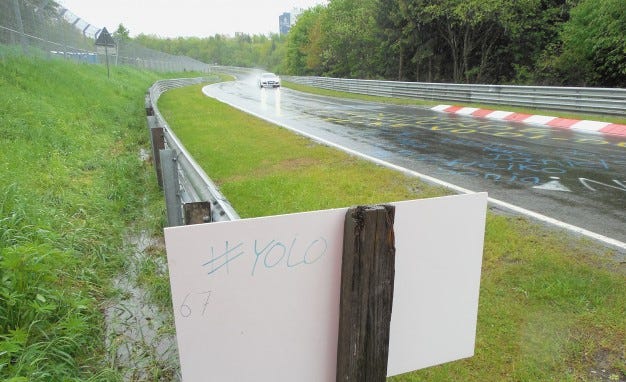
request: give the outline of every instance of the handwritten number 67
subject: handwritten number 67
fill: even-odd
[[[204,316],[208,305],[210,301],[212,291],[207,291],[205,292],[196,292],[198,293],[191,292],[186,295],[182,303],[179,308],[179,312],[183,318],[188,318],[193,314],[193,310],[198,308],[194,302],[192,296],[203,296],[203,301],[202,307],[201,316]]]

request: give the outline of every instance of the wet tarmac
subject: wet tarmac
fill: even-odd
[[[286,89],[258,89],[255,77],[242,80],[211,85],[204,89],[206,94],[271,121],[408,169],[437,178],[473,191],[488,191],[490,197],[533,211],[621,242],[626,244],[626,139],[601,136],[511,122],[503,122],[437,113],[424,108],[339,99],[310,95]]]

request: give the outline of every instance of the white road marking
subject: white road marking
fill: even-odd
[[[571,190],[560,182],[560,178],[558,177],[551,177],[552,180],[549,181],[541,185],[535,186],[532,188],[539,189],[548,190],[552,191],[556,191],[571,192]]]

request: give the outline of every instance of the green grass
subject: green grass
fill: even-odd
[[[148,147],[149,141],[145,126],[144,96],[146,89],[161,75],[122,67],[112,67],[110,80],[103,66],[78,64],[62,61],[20,56],[0,47],[0,162],[0,380],[17,381],[121,381],[121,373],[106,361],[104,322],[103,305],[115,292],[110,280],[123,270],[131,250],[125,246],[124,238],[133,231],[128,227],[143,224],[154,232],[160,232],[163,220],[163,205],[152,168],[139,160],[139,147]]]
[[[475,357],[394,377],[394,381],[568,381],[621,380],[626,379],[626,269],[614,260],[615,253],[592,243],[530,222],[523,218],[509,217],[489,213],[487,221]],[[251,217],[441,195],[448,191],[423,184],[417,180],[328,148],[242,113],[202,95],[198,86],[169,91],[161,99],[158,107],[191,153],[212,178],[242,217]]]
[[[429,108],[438,105],[451,103],[448,101],[436,101],[420,99],[398,98],[365,95],[361,94],[323,89],[291,82],[283,81],[282,85],[293,90],[331,97],[343,98],[400,105],[412,105],[425,107]],[[573,112],[545,109],[499,105],[475,103],[465,103],[461,106],[495,110],[501,110],[529,114],[534,114],[583,120],[590,120],[622,124],[626,124],[626,118],[613,115],[595,114]],[[454,103],[456,106],[460,103]]]

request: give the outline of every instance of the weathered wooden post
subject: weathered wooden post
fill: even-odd
[[[395,243],[393,226],[395,214],[395,206],[361,206],[350,208],[345,217],[340,300],[340,311],[336,382],[384,382],[386,378],[389,347],[389,335],[394,285]]]
[[[154,109],[151,101],[150,92],[148,92],[145,96],[145,102],[144,100],[145,106],[146,116],[154,116]]]
[[[183,205],[184,225],[199,224],[211,222],[211,203],[207,201],[202,201],[200,202],[196,202],[186,203]]]
[[[150,134],[152,151],[152,156],[154,159],[154,163],[158,184],[160,188],[163,188],[163,180],[160,155],[160,150],[163,150],[165,147],[165,143],[164,132],[163,128],[157,125],[156,117],[152,116],[147,117],[148,121],[148,125],[150,130]]]

